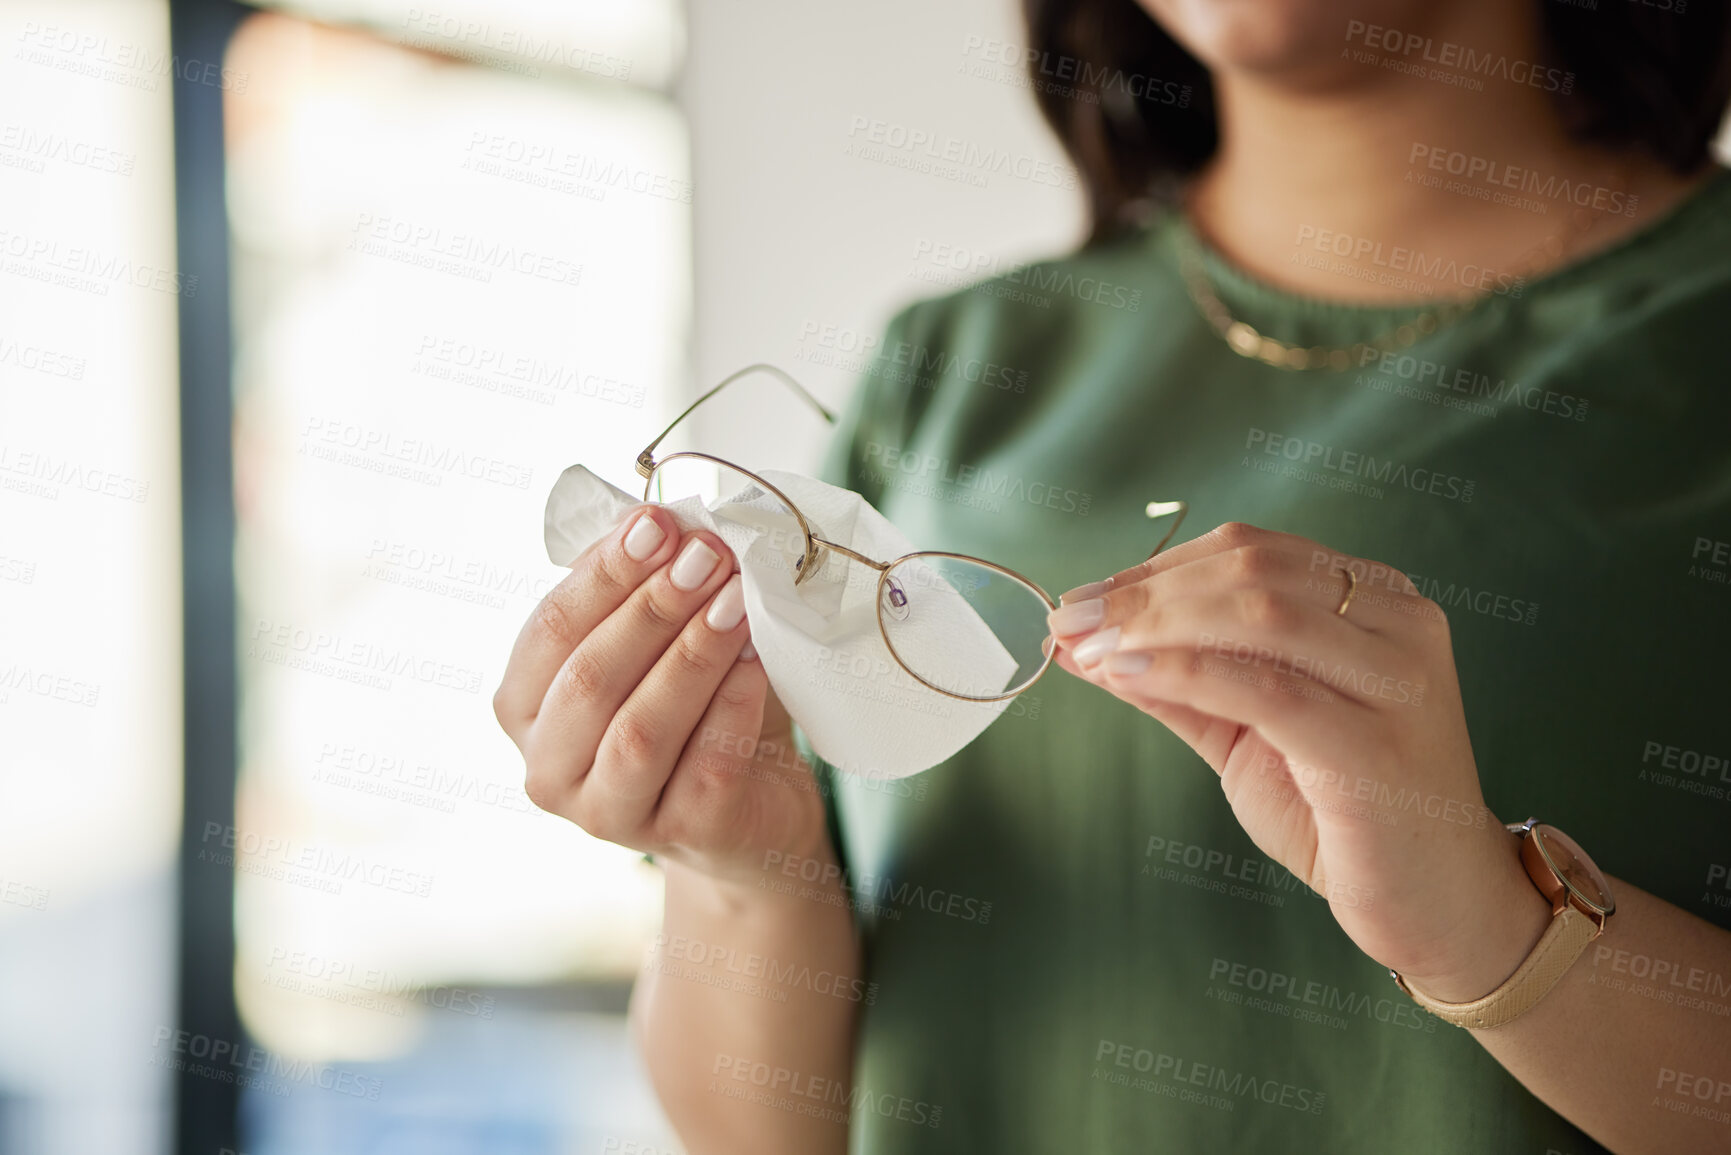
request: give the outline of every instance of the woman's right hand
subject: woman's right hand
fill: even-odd
[[[570,574],[542,600],[520,632],[493,703],[497,719],[526,758],[526,792],[537,806],[571,820],[593,836],[681,863],[722,882],[751,883],[760,880],[768,852],[829,858],[822,802],[809,768],[792,750],[790,722],[752,649],[732,553],[717,536],[706,531],[683,533],[663,508],[647,505],[634,508],[572,563]]]

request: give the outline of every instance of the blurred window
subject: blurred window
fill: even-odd
[[[312,1063],[348,1092],[284,1074],[247,1093],[248,1151],[554,1151],[661,1138],[658,1116],[629,1059],[618,1002],[659,922],[659,877],[633,853],[595,840],[528,804],[520,755],[494,722],[490,701],[518,626],[562,574],[541,548],[541,507],[559,470],[580,460],[629,489],[634,451],[668,421],[684,372],[690,312],[690,179],[683,119],[667,91],[681,52],[679,10],[668,0],[627,3],[476,3],[433,10],[382,3],[298,3],[252,17],[236,34],[224,67],[245,82],[226,93],[227,180],[234,278],[237,512],[242,763],[233,842],[237,881],[237,997],[249,1032],[283,1064]]]
[[[197,277],[177,271],[167,5],[159,0],[14,0],[0,11],[0,427],[0,1151],[48,1155],[157,1155],[168,1138],[169,1081],[158,1038],[174,1021],[175,871],[181,795],[181,642],[176,332],[177,302],[197,292]]]

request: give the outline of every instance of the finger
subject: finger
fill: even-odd
[[[1299,562],[1304,579],[1296,587],[1315,596],[1318,603],[1374,632],[1408,634],[1446,623],[1446,616],[1439,605],[1422,595],[1413,580],[1398,567],[1334,551],[1302,538],[1298,540],[1302,558],[1282,549],[1279,555],[1283,562]],[[1237,552],[1255,552],[1259,547],[1251,546]]]
[[[642,506],[626,512],[613,531],[594,543],[572,563],[571,572],[543,598],[520,631],[493,701],[496,717],[521,750],[555,675],[576,647],[598,623],[621,606],[642,581],[673,557],[680,535],[671,515],[656,507]]]
[[[1314,542],[1304,541],[1303,545],[1309,549],[1308,570],[1314,573],[1332,573],[1344,568],[1352,570],[1358,577],[1361,591],[1372,588],[1413,596],[1419,596],[1419,590],[1415,583],[1398,567],[1330,550]]]
[[[1336,556],[1321,550],[1286,548],[1284,544],[1258,543],[1207,554],[1136,581],[1119,583],[1094,597],[1068,601],[1047,616],[1053,634],[1064,637],[1134,620],[1155,606],[1212,592],[1262,588],[1287,593],[1318,608],[1335,612],[1359,629],[1382,633],[1404,632],[1415,621],[1442,614],[1439,608],[1420,596],[1391,590],[1387,566],[1376,566],[1386,576],[1372,577],[1370,564],[1354,558],[1352,569],[1337,564],[1333,570],[1321,568],[1318,559],[1331,564]],[[1350,586],[1352,594],[1346,615],[1338,614]],[[1402,573],[1399,580],[1411,585]]]
[[[1139,700],[1133,704],[1163,724],[1205,760],[1219,774],[1238,736],[1246,728],[1237,723],[1206,714],[1190,706],[1151,700]],[[1053,660],[1056,665],[1085,680],[1094,680],[1077,665],[1071,652],[1061,649]]]
[[[1367,706],[1320,683],[1281,672],[1249,670],[1183,648],[1138,652],[1136,663],[1109,661],[1091,678],[1124,700],[1145,710],[1158,703],[1179,706],[1259,732],[1275,747],[1302,759],[1320,762],[1325,752],[1340,749],[1340,736],[1362,729],[1372,716]]]
[[[1182,740],[1207,758],[1200,743],[1206,742],[1209,730],[1221,725],[1236,729],[1236,725],[1212,718],[1188,707],[1175,704],[1150,701],[1138,701],[1135,705],[1167,726]],[[1077,664],[1072,653],[1061,649],[1052,659],[1052,664],[1085,681],[1099,682]]]
[[[1173,568],[1219,552],[1250,545],[1294,549],[1315,545],[1306,539],[1237,522],[1227,522],[1208,532],[1098,581],[1079,586],[1060,595],[1060,602],[1065,603],[1097,596]]]
[[[718,690],[738,661],[749,636],[741,577],[735,573],[676,637],[613,714],[600,739],[593,767],[580,786],[585,810],[607,809],[611,821],[636,830],[657,804],[674,769]],[[758,689],[756,704],[761,723],[762,691]]]
[[[672,844],[691,845],[706,841],[703,834],[728,829],[742,838],[750,837],[740,810],[742,776],[759,773],[765,748],[757,741],[763,730],[769,691],[768,677],[759,660],[740,660],[727,673],[708,702],[665,787],[653,818],[658,839]],[[772,759],[792,774],[798,768],[793,750],[776,747]]]
[[[544,773],[563,776],[552,784],[553,791],[573,788],[590,769],[594,755],[616,712],[703,606],[728,580],[733,568],[732,554],[718,536],[702,530],[685,535],[669,562],[653,573],[611,614],[594,627],[570,653],[549,686],[528,740]]]
[[[1369,633],[1294,595],[1253,587],[1161,602],[1119,625],[1109,625],[1082,638],[1060,639],[1060,647],[1070,649],[1086,675],[1092,676],[1099,664],[1113,654],[1120,655],[1119,668],[1134,664],[1129,655],[1163,649],[1182,649],[1235,668],[1245,677],[1266,672],[1312,681],[1363,702],[1423,701],[1416,657],[1407,649],[1380,635]]]

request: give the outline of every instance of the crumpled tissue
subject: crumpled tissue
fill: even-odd
[[[867,778],[900,778],[928,769],[964,748],[1004,711],[1010,701],[974,702],[951,698],[912,678],[892,656],[880,632],[876,610],[878,571],[832,550],[822,550],[818,574],[795,587],[792,560],[799,558],[803,542],[778,500],[754,485],[710,505],[695,495],[664,505],[683,530],[709,529],[727,543],[738,561],[751,637],[772,688],[821,758],[847,773]],[[1003,692],[1018,664],[967,600],[927,566],[910,562],[919,572],[895,571],[921,613],[914,626],[896,625],[897,649],[934,681],[981,695]],[[789,497],[810,522],[814,534],[882,562],[899,558],[915,549],[887,519],[856,493],[796,474],[761,470],[761,476]],[[545,515],[545,540],[550,561],[567,567],[592,543],[607,535],[639,500],[575,464],[562,473],[549,495]]]

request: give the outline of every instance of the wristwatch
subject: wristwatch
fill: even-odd
[[[1501,986],[1482,998],[1466,1003],[1443,1003],[1411,988],[1395,970],[1389,972],[1399,987],[1429,1012],[1461,1028],[1482,1029],[1504,1025],[1540,1001],[1555,985],[1594,939],[1604,933],[1615,906],[1606,878],[1573,840],[1556,828],[1529,817],[1525,822],[1508,825],[1507,829],[1522,836],[1520,851],[1522,863],[1537,888],[1553,905],[1552,921],[1529,956]]]

